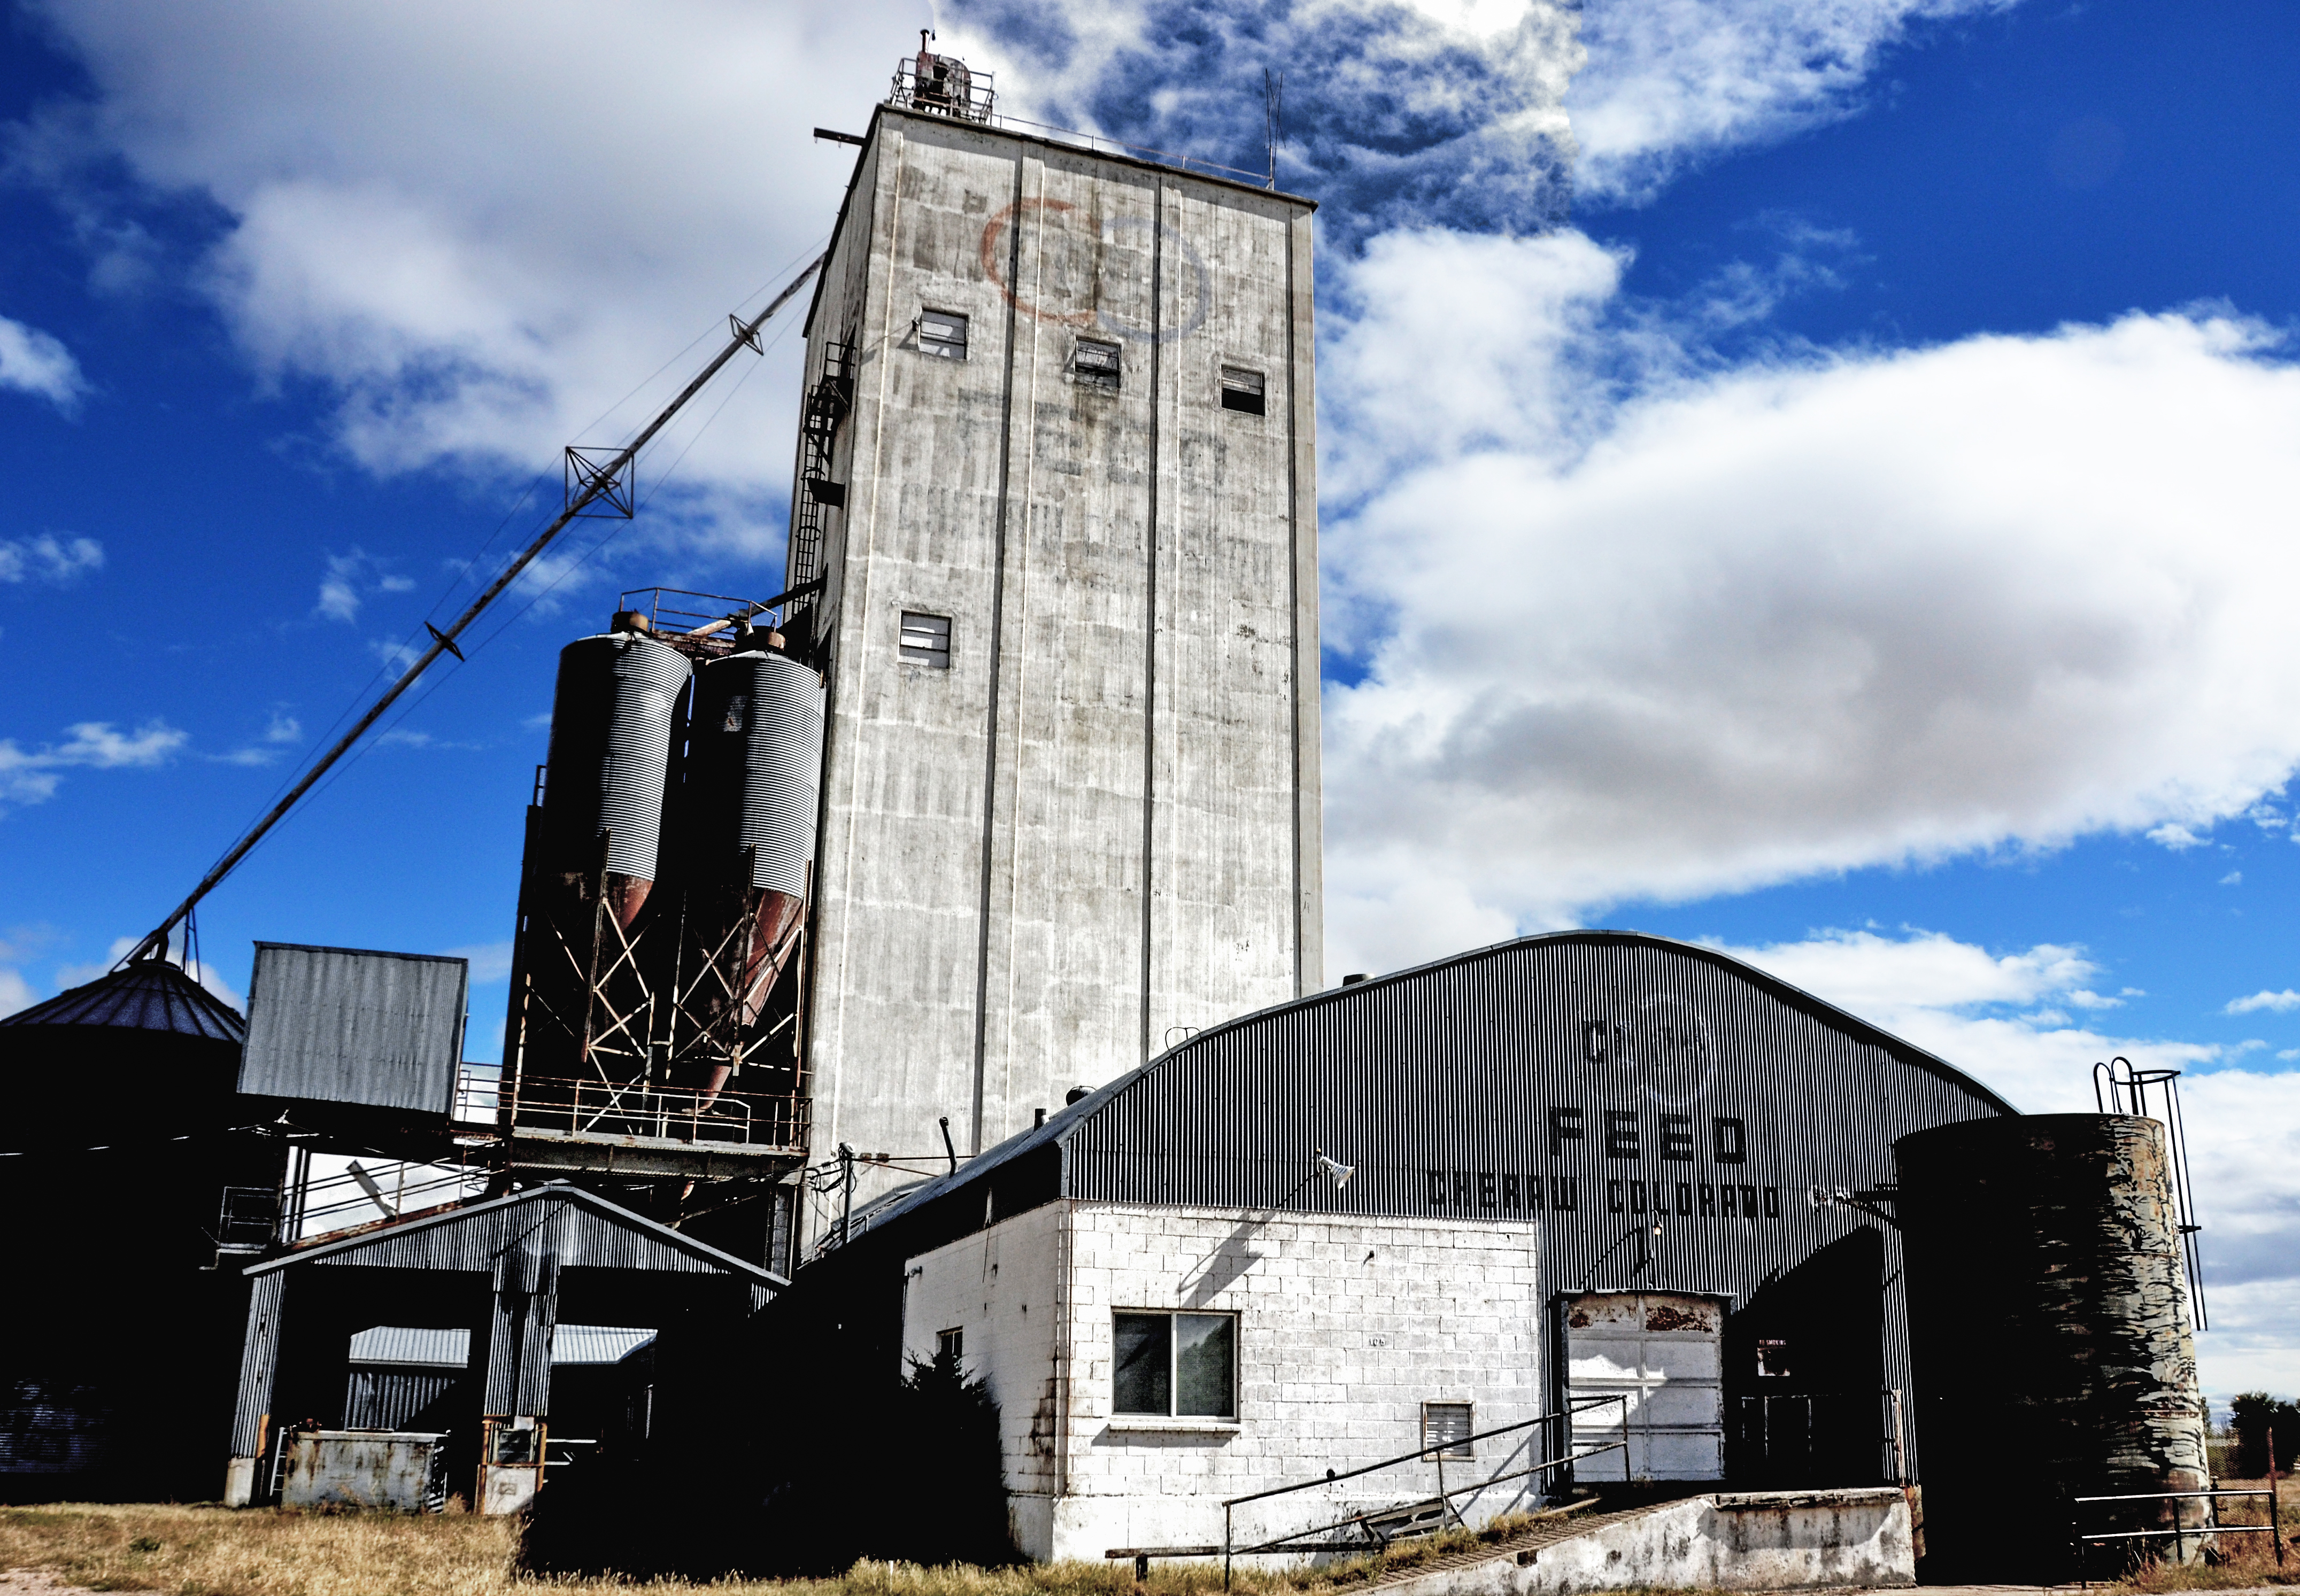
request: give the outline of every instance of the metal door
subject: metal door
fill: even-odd
[[[1629,1476],[1654,1480],[1715,1480],[1723,1478],[1722,1301],[1713,1297],[1643,1293],[1586,1293],[1564,1301],[1567,1395],[1572,1409],[1574,1451],[1579,1453],[1623,1440],[1623,1403],[1589,1399],[1619,1397],[1626,1400]],[[1585,1484],[1620,1477],[1620,1452],[1613,1452],[1579,1470]]]

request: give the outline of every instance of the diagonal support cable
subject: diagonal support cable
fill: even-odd
[[[757,330],[789,301],[823,264],[827,253],[808,264],[750,322],[736,322],[728,344],[626,446],[594,468],[579,488],[571,482],[567,506],[494,580],[444,633],[435,630],[431,644],[278,802],[258,820],[206,874],[185,900],[121,962],[166,956],[168,935],[295,805],[444,653],[454,651],[456,639],[565,528],[624,482],[637,456],[740,349],[758,347]]]

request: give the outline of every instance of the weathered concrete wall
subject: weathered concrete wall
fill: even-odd
[[[1016,1541],[1032,1557],[1098,1559],[1112,1547],[1219,1543],[1222,1498],[1409,1452],[1420,1445],[1423,1401],[1470,1401],[1481,1431],[1533,1417],[1544,1409],[1544,1324],[1534,1226],[1328,1218],[1065,1202],[1046,1206],[910,1261],[904,1344],[915,1356],[930,1354],[938,1330],[963,1328],[969,1369],[986,1377],[1001,1405]],[[1238,1408],[1236,1420],[1119,1416],[1112,1413],[1113,1312],[1138,1308],[1238,1313]],[[1292,1499],[1238,1519],[1241,1538],[1426,1495],[1438,1487],[1438,1466],[1421,1462]],[[1523,1433],[1479,1444],[1476,1460],[1447,1465],[1452,1484],[1501,1471],[1501,1459],[1529,1443]],[[1523,1481],[1461,1504],[1473,1521],[1525,1505]]]
[[[1179,1034],[1322,985],[1317,722],[1318,655],[1309,213],[1304,202],[938,118],[880,110],[810,323],[809,380],[834,339],[856,345],[854,405],[833,458],[847,502],[826,527],[824,616],[833,639],[809,1017],[817,1147],[918,1155],[935,1149],[943,1114],[966,1150],[996,1144],[1079,1084],[1097,1084],[1138,1064]],[[904,611],[952,618],[948,669],[899,660]],[[1081,336],[1117,344],[1123,372],[1116,391],[1079,381],[1072,365]],[[964,361],[922,352],[916,323],[929,309],[969,319]],[[1264,375],[1265,415],[1221,407],[1225,362]]]
[[[1564,1596],[1579,1592],[1638,1588],[1768,1591],[1821,1588],[1910,1586],[1915,1584],[1910,1509],[1904,1494],[1897,1488],[1715,1495],[1694,1498],[1542,1548],[1522,1565],[1511,1556],[1438,1572],[1387,1588],[1393,1596]]]

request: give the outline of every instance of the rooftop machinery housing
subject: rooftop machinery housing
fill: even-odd
[[[783,624],[811,641],[828,680],[824,762],[804,1040],[817,1160],[843,1143],[862,1154],[939,1155],[946,1116],[961,1154],[997,1144],[1068,1093],[1129,1071],[1192,1030],[1322,986],[1311,202],[1248,185],[991,126],[982,75],[953,80],[946,58],[921,55],[870,123],[807,323],[806,384],[787,586],[822,584]],[[835,1204],[817,1205],[809,1238],[836,1222]]]

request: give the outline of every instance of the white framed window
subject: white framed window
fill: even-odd
[[[1262,372],[1225,364],[1221,370],[1221,402],[1223,409],[1259,416],[1265,414],[1265,379]]]
[[[923,310],[918,319],[916,342],[920,353],[929,356],[963,361],[967,357],[969,319],[965,314],[935,310]]]
[[[1113,1314],[1112,1415],[1233,1419],[1237,1417],[1238,1316],[1234,1314],[1119,1309]]]
[[[904,611],[901,618],[899,656],[902,661],[938,669],[950,668],[952,618],[921,612]]]
[[[938,1363],[946,1359],[954,1366],[963,1361],[964,1340],[962,1326],[938,1331],[936,1336]]]
[[[1471,1438],[1475,1434],[1473,1403],[1447,1401],[1424,1401],[1421,1411],[1422,1447],[1441,1460],[1474,1459],[1474,1445]]]
[[[1122,370],[1121,346],[1115,342],[1080,337],[1076,342],[1071,366],[1072,376],[1082,385],[1116,390],[1121,387]]]

